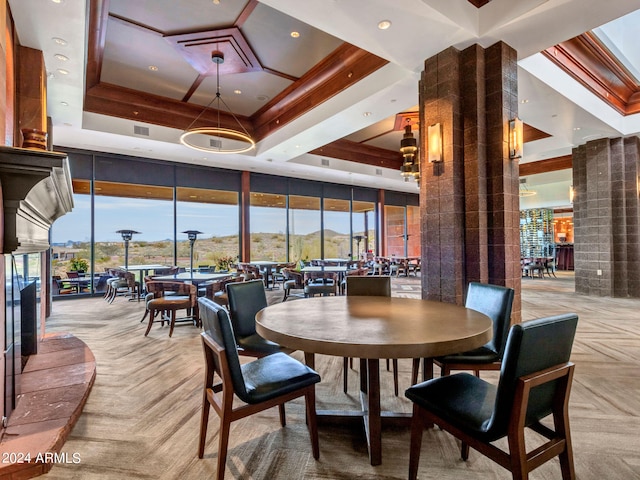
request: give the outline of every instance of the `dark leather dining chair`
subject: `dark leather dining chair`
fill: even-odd
[[[512,288],[494,285],[470,282],[465,303],[465,307],[482,313],[491,318],[493,326],[493,335],[491,341],[484,345],[471,351],[434,358],[433,362],[441,368],[440,375],[447,375],[456,370],[472,370],[478,377],[481,370],[500,370],[501,362],[505,347],[507,336],[509,330],[514,292]],[[424,359],[425,365],[424,379],[433,378],[433,365],[429,363],[432,359]],[[414,366],[412,376],[412,384],[417,383],[417,370],[418,362],[414,360]]]
[[[275,406],[279,407],[281,426],[286,426],[284,403],[304,395],[306,408],[306,419],[311,441],[313,457],[317,460],[319,456],[319,446],[315,404],[315,384],[320,381],[320,376],[312,369],[284,353],[276,353],[241,365],[236,347],[234,332],[226,310],[209,299],[200,297],[199,301],[200,309],[205,331],[201,335],[206,365],[204,391],[201,418],[198,457],[203,459],[205,446],[210,407],[213,406],[220,419],[216,479],[223,480],[224,476],[231,421],[232,422]],[[234,408],[234,395],[245,403]],[[214,383],[215,373],[220,377],[221,383]]]
[[[347,296],[382,296],[391,297],[391,277],[374,275],[370,276],[360,276],[355,275],[346,277],[346,292]],[[345,357],[343,359],[343,391],[347,394],[348,386],[348,375],[349,363],[352,363],[352,359]],[[398,393],[397,358],[393,362],[394,367],[393,371],[394,377],[394,390],[396,397]]]
[[[238,283],[229,283],[226,287],[228,298],[230,317],[236,337],[236,343],[241,356],[261,357],[278,352],[290,353],[292,351],[282,347],[276,343],[267,340],[256,333],[255,320],[256,313],[267,306],[267,302],[263,280],[252,280]]]
[[[468,459],[470,446],[511,472],[514,479],[527,479],[529,472],[553,458],[559,456],[563,480],[575,479],[568,411],[569,397],[575,364],[569,362],[578,319],[576,314],[564,314],[514,325],[509,333],[498,386],[467,373],[461,373],[433,379],[411,387],[406,392],[406,396],[414,403],[412,420],[409,468],[409,480],[417,478],[423,428],[428,425],[436,424],[462,441],[461,456],[464,461]],[[525,426],[549,440],[529,452],[525,451]],[[505,437],[509,440],[506,451],[491,443]],[[553,416],[553,428],[543,425],[540,421],[549,415]]]

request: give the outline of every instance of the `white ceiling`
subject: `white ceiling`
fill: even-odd
[[[86,0],[9,0],[21,45],[43,50],[48,73],[48,113],[53,119],[55,145],[277,174],[412,192],[417,192],[413,183],[404,183],[397,171],[332,159],[323,167],[320,157],[306,153],[343,137],[360,141],[382,135],[366,143],[390,149],[398,145],[402,133],[384,134],[395,114],[414,108],[417,103],[417,82],[425,60],[452,45],[460,49],[475,43],[487,47],[500,39],[515,48],[519,56],[519,99],[528,101],[520,105],[519,116],[524,122],[552,135],[548,138],[526,144],[523,163],[569,154],[572,147],[596,138],[635,135],[640,131],[640,114],[624,118],[537,53],[542,50],[639,9],[639,0],[494,0],[478,10],[466,0],[366,0],[339,0],[261,0],[255,20],[268,36],[271,22],[276,22],[275,9],[288,15],[302,31],[309,64],[316,63],[332,45],[346,41],[390,61],[388,65],[262,140],[251,155],[209,156],[199,154],[177,143],[179,130],[150,125],[151,139],[134,136],[130,121],[83,112],[84,79],[86,48]],[[205,28],[227,23],[247,1],[221,0],[218,6],[208,0],[111,0],[112,8],[128,18],[151,10],[171,29],[178,22],[194,21],[185,12],[196,11]],[[140,34],[136,41],[125,41],[117,34],[124,26],[110,26],[106,38],[111,49],[103,69],[117,81],[115,65],[127,55],[139,55],[142,66],[166,61],[163,39],[149,40]],[[136,88],[163,89],[162,94],[176,96],[169,81],[154,84],[145,70],[127,80]],[[639,23],[626,20],[618,27],[606,29],[611,40],[638,38]],[[282,88],[286,80],[261,73],[255,75],[266,91]],[[309,66],[302,63],[287,66],[286,54],[269,67],[292,70],[291,75],[299,75]],[[193,81],[187,65],[182,70],[172,70],[172,81],[177,84]],[[556,173],[560,183],[570,181],[570,171]],[[392,21],[389,30],[379,30],[377,26],[382,19]],[[289,34],[288,25],[281,31],[274,27],[271,35]],[[639,59],[627,49],[624,56],[633,63]],[[64,38],[68,45],[60,46],[52,38]],[[529,177],[528,185],[535,185],[537,175]],[[55,54],[63,54],[69,60],[59,61]],[[59,73],[60,68],[69,72],[66,76]]]

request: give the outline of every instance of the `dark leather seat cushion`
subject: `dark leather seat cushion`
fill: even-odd
[[[309,284],[304,288],[304,292],[308,294],[331,293],[335,292],[335,284],[325,284],[319,283],[321,284]]]
[[[438,378],[436,383],[429,381],[413,386],[406,391],[407,398],[461,429],[465,432],[477,438],[483,438],[488,441],[492,441],[505,435],[494,435],[496,438],[486,438],[485,433],[494,410],[497,387],[468,373],[459,373],[452,375]]]
[[[247,397],[242,399],[248,403],[259,403],[270,399],[320,382],[320,376],[307,366],[283,353],[275,353],[275,354],[263,357],[241,366],[243,376],[246,387]]]
[[[246,350],[258,352],[269,353],[275,353],[281,351],[280,345],[265,339],[258,334],[254,334],[244,337],[238,338],[238,347]]]
[[[445,363],[455,363],[478,364],[486,364],[500,361],[500,357],[499,354],[486,346],[483,346],[476,349],[458,354],[454,354],[436,358],[436,360]]]

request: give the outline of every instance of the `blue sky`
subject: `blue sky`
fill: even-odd
[[[100,196],[95,196],[95,236],[97,241],[120,242],[122,237],[115,231],[125,229],[135,230],[143,233],[133,236],[138,240],[155,241],[173,239],[173,202],[167,201]],[[177,231],[198,230],[203,232],[202,238],[237,234],[239,229],[238,206],[203,204],[184,202],[178,202],[178,212]],[[52,229],[52,240],[53,244],[90,240],[90,195],[74,195],[74,207],[72,211],[54,222]],[[251,222],[253,232],[270,233],[285,233],[286,221],[283,209],[277,208],[252,209]],[[320,216],[318,211],[298,211],[293,221],[296,233],[301,234],[311,233],[320,229]],[[348,215],[340,215],[328,214],[326,227],[347,234],[349,230]],[[185,234],[178,233],[178,240],[187,238]]]

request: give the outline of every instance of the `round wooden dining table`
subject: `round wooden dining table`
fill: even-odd
[[[361,376],[361,391],[362,411],[357,413],[363,418],[371,465],[379,465],[382,460],[381,443],[382,417],[404,416],[408,415],[380,411],[380,400],[379,360],[389,358],[428,358],[471,350],[487,343],[492,338],[492,322],[490,318],[476,311],[452,304],[408,298],[369,296],[333,296],[303,299],[276,304],[262,309],[256,316],[256,331],[263,337],[292,349],[303,351],[307,363],[313,368],[315,354],[360,358],[366,370],[366,377]],[[353,416],[354,412],[319,412],[318,415]]]

